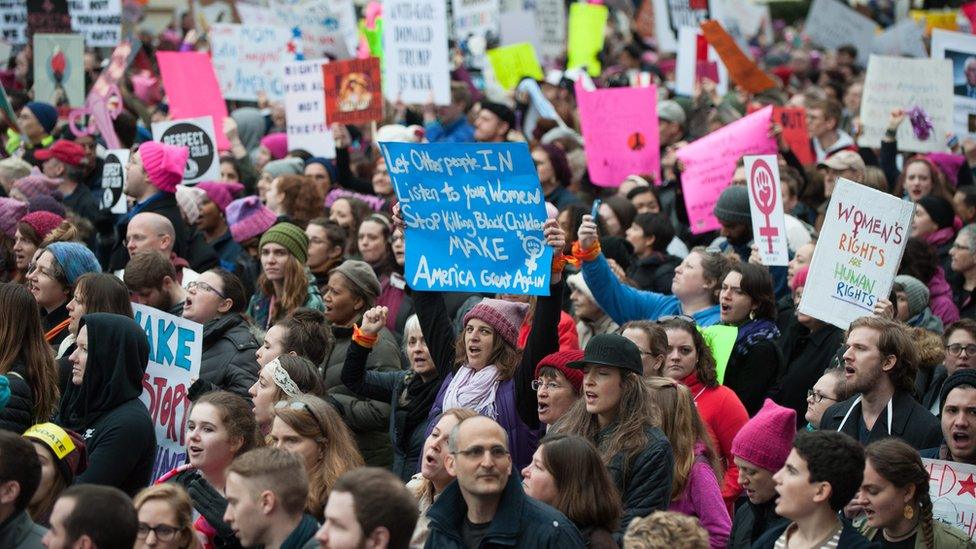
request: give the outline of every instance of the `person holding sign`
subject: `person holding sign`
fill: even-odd
[[[76,478],[78,483],[101,484],[117,487],[132,496],[149,483],[156,452],[156,436],[153,421],[145,405],[139,398],[143,390],[142,384],[150,353],[149,342],[143,329],[129,317],[106,313],[92,313],[82,317],[75,350],[70,357],[72,364],[71,382],[62,398],[56,423],[64,428],[85,434],[88,453],[88,469]]]
[[[933,518],[933,506],[930,496],[930,475],[916,450],[901,440],[890,438],[871,443],[865,449],[865,468],[862,484],[854,502],[861,506],[866,516],[855,522],[855,526],[864,537],[886,547],[910,547],[933,549],[946,547],[976,549],[976,544],[959,530]]]

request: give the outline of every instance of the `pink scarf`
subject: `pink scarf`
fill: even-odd
[[[474,410],[480,414],[493,419],[497,417],[495,406],[496,391],[499,383],[497,368],[493,365],[489,365],[477,371],[465,365],[458,370],[447,388],[442,405],[443,410],[454,408],[466,408]]]

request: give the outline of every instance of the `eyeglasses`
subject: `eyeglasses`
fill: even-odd
[[[163,542],[171,541],[180,530],[179,528],[163,524],[152,527],[145,523],[140,522],[138,525],[137,533],[138,539],[143,539],[147,538],[150,532],[155,533],[156,539]]]
[[[829,397],[818,391],[811,389],[807,391],[807,400],[812,399],[816,403],[821,403],[824,399],[837,402],[836,398]]]
[[[509,455],[509,451],[502,446],[498,445],[487,448],[480,446],[475,446],[465,450],[461,450],[454,452],[450,452],[454,455],[460,454],[467,458],[474,459],[480,459],[484,456],[485,452],[488,452],[493,460],[499,460]]]
[[[696,320],[692,317],[687,315],[667,315],[658,318],[657,321],[658,324],[663,323],[674,320],[678,320],[693,324],[696,324]]]
[[[530,385],[533,391],[538,392],[541,388],[545,388],[548,391],[555,391],[562,388],[564,386],[552,381],[548,381],[541,379],[537,379],[532,381]]]
[[[972,356],[976,355],[976,344],[969,344],[965,345],[957,344],[946,345],[945,349],[948,353],[954,356],[960,356],[964,350],[967,356]]]
[[[193,281],[188,283],[187,282],[185,289],[190,292],[195,292],[199,290],[212,293],[218,296],[223,299],[226,299],[226,296],[205,282],[199,281]]]

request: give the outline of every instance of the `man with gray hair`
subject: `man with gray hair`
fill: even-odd
[[[0,160],[0,183],[6,196],[8,196],[15,181],[30,174],[32,167],[29,163],[18,157],[10,157]]]
[[[954,95],[972,98],[976,98],[976,56],[970,56],[964,61],[963,68],[963,73],[965,78],[965,82],[954,86]]]
[[[427,548],[479,547],[485,545],[511,545],[519,547],[585,547],[584,543],[576,526],[560,512],[524,494],[519,476],[512,474],[512,460],[508,447],[508,434],[496,421],[483,416],[476,416],[460,422],[451,433],[448,441],[449,453],[445,458],[445,465],[449,473],[457,478],[444,491],[428,511],[430,533],[426,543]]]

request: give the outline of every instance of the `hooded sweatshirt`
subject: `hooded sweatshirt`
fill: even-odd
[[[88,452],[88,469],[76,478],[77,483],[102,484],[117,487],[132,496],[149,483],[156,451],[156,439],[153,424],[147,408],[139,399],[149,355],[149,343],[143,330],[131,319],[125,316],[106,313],[93,313],[82,317],[79,328],[88,326],[88,354],[81,385],[69,383],[63,396],[57,422],[60,426],[81,433],[85,439]]]

